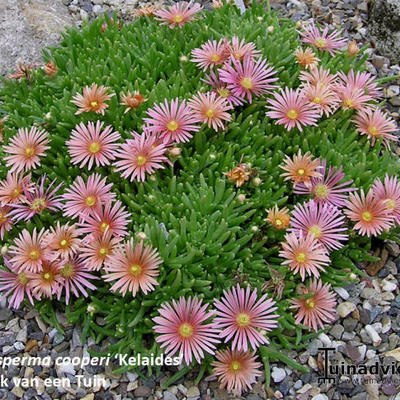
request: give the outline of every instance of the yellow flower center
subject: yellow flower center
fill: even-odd
[[[94,196],[87,196],[85,200],[85,204],[90,207],[94,206],[96,203],[96,197]]]
[[[137,165],[141,166],[145,164],[147,160],[147,158],[145,156],[141,155],[140,154],[137,158]]]
[[[96,100],[92,100],[90,104],[92,108],[96,108],[98,106],[98,102]]]
[[[13,190],[11,195],[14,199],[18,197],[21,194],[21,190],[18,188],[17,188]]]
[[[373,217],[371,213],[372,212],[366,211],[365,210],[362,214],[362,220],[366,222],[370,222],[371,221]]]
[[[317,48],[321,49],[326,47],[327,44],[325,39],[321,38],[317,38],[319,39],[315,40],[314,44]]]
[[[65,249],[66,248],[67,248],[69,243],[68,242],[66,239],[62,239],[60,242],[60,247]]]
[[[315,194],[318,198],[323,199],[327,198],[327,197],[329,193],[327,186],[325,185],[320,184],[315,187]]]
[[[32,157],[35,153],[35,149],[32,147],[28,147],[25,149],[25,153],[27,157]]]
[[[375,126],[371,126],[368,128],[368,132],[373,136],[377,136],[378,135],[378,131],[376,127]]]
[[[298,114],[296,110],[292,109],[290,109],[287,113],[287,117],[293,120],[297,118],[298,116]]]
[[[177,16],[174,16],[173,20],[175,23],[179,23],[183,21],[183,16],[179,14],[175,15]]]
[[[167,125],[168,130],[173,131],[177,130],[179,126],[178,124],[175,120],[171,120],[173,121],[170,121]]]
[[[275,221],[275,223],[277,226],[281,226],[283,223],[281,219],[277,218]]]
[[[29,254],[29,258],[34,261],[38,259],[39,259],[40,255],[40,252],[37,250],[31,250]]]
[[[138,264],[134,264],[130,266],[130,271],[132,275],[137,276],[142,272],[142,267]]]
[[[296,255],[296,261],[300,263],[302,263],[306,262],[307,258],[306,254],[303,252],[301,252]]]
[[[89,147],[89,151],[94,154],[98,152],[99,152],[100,148],[100,144],[97,142],[92,142]]]
[[[386,199],[386,208],[389,210],[393,210],[396,206],[396,202],[392,199]]]
[[[241,369],[241,365],[239,361],[233,360],[235,361],[232,361],[230,365],[230,369],[235,372],[239,371]]]
[[[251,319],[249,315],[245,313],[239,313],[236,318],[236,322],[239,327],[246,327],[251,323]]]
[[[230,95],[230,91],[228,89],[224,88],[221,88],[217,90],[220,96],[224,98],[226,98]]]
[[[315,304],[312,298],[308,298],[310,299],[306,299],[305,304],[307,308],[311,308],[311,309],[315,307]]]
[[[103,234],[109,226],[110,225],[106,222],[102,222],[100,225],[100,230]]]
[[[240,60],[242,57],[242,55],[241,54],[236,52],[236,53],[233,54],[236,59]]]
[[[213,54],[210,58],[210,59],[212,62],[216,62],[220,61],[221,58],[220,55],[216,54]]]
[[[0,224],[6,223],[5,222],[9,219],[6,216],[6,214],[2,212],[0,212]]]
[[[49,272],[47,272],[43,274],[44,281],[45,280],[50,281],[52,278],[52,274]]]
[[[18,278],[19,282],[23,285],[26,285],[29,281],[29,280],[24,273],[20,273],[18,276]]]
[[[299,174],[297,175],[303,176],[305,174],[305,170],[303,169],[298,169],[297,173]]]
[[[314,225],[309,228],[309,233],[315,235],[313,236],[317,239],[320,238],[322,233],[320,227],[316,225]]]
[[[211,109],[207,109],[209,110],[206,110],[205,114],[208,118],[212,118],[214,115],[214,111]]]
[[[252,89],[253,87],[253,83],[251,78],[249,77],[244,77],[246,78],[242,78],[240,82],[243,88],[248,89]]]
[[[74,272],[75,269],[73,265],[67,262],[61,270],[61,274],[64,278],[68,278],[72,276]]]
[[[315,98],[314,96],[313,102],[319,104],[321,104],[321,98],[316,96]]]
[[[345,99],[344,101],[344,105],[348,107],[349,108],[353,108],[353,101],[350,99]]]
[[[106,256],[108,253],[108,249],[104,247],[102,248],[100,248],[99,253],[101,256]]]
[[[193,327],[191,324],[187,323],[183,323],[180,325],[178,330],[181,337],[186,338],[192,337],[194,332]]]
[[[38,198],[33,201],[30,207],[30,209],[35,211],[39,211],[45,208],[47,204],[45,199],[41,198]]]

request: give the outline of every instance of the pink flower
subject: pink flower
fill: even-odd
[[[230,392],[232,391],[236,396],[240,396],[242,392],[247,389],[251,389],[251,385],[256,382],[256,377],[263,375],[259,369],[263,365],[259,362],[257,362],[254,353],[226,349],[215,352],[217,361],[213,361],[212,365],[214,369],[214,376],[217,376],[221,384],[219,388],[223,390],[225,389]]]
[[[58,297],[63,288],[64,280],[60,273],[60,266],[58,262],[43,261],[42,265],[38,271],[34,273],[27,273],[27,277],[30,279],[30,283],[32,288],[32,292],[35,298],[39,300],[43,298],[51,298],[54,294]]]
[[[33,188],[32,192],[25,192],[25,200],[23,200],[21,204],[12,204],[13,209],[10,213],[10,216],[16,221],[24,220],[25,221],[29,221],[35,215],[40,215],[44,209],[55,212],[62,208],[61,196],[57,194],[58,190],[62,187],[63,183],[61,183],[54,187],[55,180],[54,179],[45,190],[44,183],[46,179],[46,175],[42,175],[40,181]]]
[[[225,39],[221,39],[217,42],[216,40],[209,40],[205,43],[199,48],[192,50],[192,57],[193,57],[191,61],[197,64],[204,71],[217,65],[223,64],[227,60],[229,59],[229,50]]]
[[[341,232],[347,231],[347,228],[343,226],[345,216],[341,214],[340,210],[333,205],[317,203],[311,200],[308,203],[296,205],[291,217],[290,222],[291,227],[288,231],[293,232],[302,231],[304,235],[311,234],[328,250],[336,250],[343,247],[342,241],[348,241],[348,235]]]
[[[172,100],[169,105],[167,98],[163,103],[154,106],[154,109],[148,109],[147,113],[150,118],[144,118],[146,125],[143,131],[158,135],[163,140],[164,144],[178,143],[183,142],[188,142],[192,136],[191,132],[198,132],[200,128],[197,124],[196,126],[197,121],[192,115],[191,108],[187,107],[185,101],[183,101],[179,104],[179,99]]]
[[[330,285],[328,284],[323,285],[321,281],[314,280],[310,280],[309,288],[303,287],[303,297],[291,300],[292,306],[290,307],[298,310],[295,322],[296,326],[301,323],[308,328],[313,329],[317,332],[318,330],[318,325],[322,330],[324,327],[324,323],[331,324],[335,319],[336,305],[335,294],[330,291]]]
[[[326,160],[323,160],[321,165],[322,167],[319,171],[322,175],[319,177],[312,177],[310,184],[306,185],[299,183],[294,189],[294,193],[305,195],[312,194],[315,201],[322,203],[329,203],[340,208],[346,204],[347,194],[357,189],[348,187],[354,181],[350,180],[345,182],[341,182],[346,175],[342,172],[342,167],[337,168],[331,167],[327,171],[326,164]]]
[[[64,210],[64,215],[73,218],[86,216],[94,212],[99,210],[100,206],[111,202],[116,198],[115,193],[111,192],[112,184],[106,184],[106,177],[103,177],[99,174],[92,174],[87,179],[86,184],[81,176],[78,176],[74,182],[66,191],[62,197],[65,201]]]
[[[194,117],[200,122],[206,123],[210,129],[211,125],[216,132],[219,128],[224,129],[224,121],[231,121],[232,117],[228,112],[231,108],[231,107],[225,99],[219,96],[217,97],[216,93],[212,92],[208,92],[204,94],[199,92],[196,97],[195,95],[188,103],[188,105],[194,112]]]
[[[43,262],[51,258],[51,251],[47,248],[45,239],[47,234],[43,229],[38,232],[35,227],[31,235],[25,228],[14,242],[14,245],[10,246],[10,252],[11,256],[10,263],[16,272],[36,272],[40,271]]]
[[[7,167],[11,167],[9,171],[11,172],[16,171],[26,171],[37,168],[40,164],[40,157],[44,156],[46,150],[50,149],[48,145],[49,141],[47,132],[43,130],[40,130],[35,127],[31,127],[29,131],[26,129],[19,129],[16,135],[10,139],[9,145],[3,147],[4,152],[8,154],[4,159]]]
[[[324,267],[328,265],[330,261],[326,250],[312,234],[303,235],[302,230],[294,233],[289,233],[285,235],[286,242],[282,242],[282,249],[279,253],[279,256],[285,259],[282,265],[289,265],[294,274],[300,273],[302,281],[305,281],[305,275],[319,277],[320,275],[319,270],[325,271]]]
[[[76,94],[71,101],[74,104],[78,106],[78,111],[74,114],[81,114],[81,113],[93,111],[98,114],[104,115],[105,111],[109,106],[105,102],[111,99],[111,97],[115,95],[114,93],[110,94],[107,94],[108,87],[101,86],[97,86],[94,82],[90,87],[86,85],[83,90],[83,96],[79,93]]]
[[[315,104],[309,102],[302,91],[299,89],[294,90],[287,87],[285,89],[281,89],[281,94],[274,92],[274,99],[269,99],[269,103],[266,108],[270,110],[266,114],[269,118],[277,119],[276,123],[284,125],[286,129],[291,130],[296,126],[302,132],[302,126],[317,125],[317,120],[321,115]]]
[[[386,202],[376,197],[373,190],[369,190],[366,196],[361,188],[361,193],[351,193],[347,202],[347,207],[344,211],[345,213],[351,221],[356,222],[354,229],[358,231],[361,235],[376,236],[380,234],[385,230],[389,230],[394,222],[392,217],[388,211]]]
[[[4,238],[5,232],[11,231],[13,222],[10,215],[9,215],[11,208],[8,206],[0,206],[0,239],[3,240]]]
[[[361,89],[361,91],[372,99],[377,99],[382,97],[381,87],[379,88],[374,76],[368,72],[364,71],[357,71],[355,74],[353,69],[350,69],[347,75],[340,70],[337,74],[340,80],[339,85],[343,86],[347,86],[356,89]]]
[[[165,144],[159,143],[155,135],[145,133],[141,135],[134,132],[132,132],[133,139],[129,139],[122,145],[117,155],[118,160],[114,164],[116,171],[122,171],[121,177],[130,178],[131,183],[135,179],[138,181],[145,181],[146,174],[154,174],[156,169],[163,169],[164,167],[163,163],[171,163],[165,155],[168,149]]]
[[[230,54],[234,59],[238,60],[242,60],[245,58],[250,58],[254,59],[261,56],[261,51],[256,49],[254,42],[246,43],[244,39],[240,40],[237,36],[233,36],[230,44],[229,42],[229,48]]]
[[[31,180],[31,175],[24,176],[20,173],[13,172],[8,172],[5,180],[0,181],[0,204],[4,205],[11,204],[19,203],[26,200],[25,193],[32,192],[33,188],[33,183]]]
[[[376,198],[380,201],[384,202],[387,212],[388,210],[389,215],[393,217],[398,225],[400,225],[400,183],[397,177],[395,176],[390,177],[386,175],[383,183],[380,179],[376,179],[373,185],[372,189]]]
[[[78,235],[75,226],[69,226],[69,224],[61,225],[58,220],[56,227],[51,227],[49,232],[46,238],[46,246],[51,250],[53,254],[52,258],[53,260],[58,258],[65,259],[69,258],[76,254],[80,248],[81,244],[81,240]]]
[[[322,32],[315,26],[314,22],[308,26],[304,27],[304,32],[298,31],[302,39],[302,42],[312,44],[320,50],[328,51],[333,57],[337,50],[342,48],[347,44],[347,40],[339,37],[340,33],[339,31],[335,30],[328,34],[329,27],[327,25]]]
[[[159,310],[160,316],[152,318],[156,325],[152,329],[161,336],[156,337],[156,342],[161,343],[161,348],[164,348],[167,355],[171,356],[178,352],[183,356],[186,364],[190,365],[194,356],[198,363],[205,356],[204,352],[214,354],[216,344],[220,342],[218,338],[218,332],[212,323],[204,323],[214,314],[211,312],[207,312],[207,304],[202,305],[202,301],[196,297],[190,297],[187,299],[180,297],[178,301],[172,300],[172,305],[167,303],[162,304]]]
[[[334,90],[329,86],[322,86],[320,83],[315,86],[308,84],[303,89],[304,95],[311,104],[312,102],[322,115],[324,113],[328,117],[336,111],[338,107],[339,103],[339,98]]]
[[[325,69],[322,67],[318,67],[320,68],[315,67],[308,71],[302,71],[299,77],[302,82],[302,87],[309,85],[314,86],[319,86],[322,88],[328,87],[328,88],[332,89],[337,82],[337,74],[331,74],[329,69]]]
[[[161,25],[168,25],[171,29],[177,26],[181,27],[187,22],[194,20],[194,15],[200,11],[203,7],[198,3],[181,1],[169,7],[169,9],[163,9],[155,11],[154,14],[157,20],[161,21]]]
[[[91,274],[89,272],[88,268],[84,264],[82,260],[79,260],[77,256],[73,256],[73,257],[65,259],[60,263],[59,273],[63,279],[63,283],[62,288],[65,292],[65,296],[66,304],[68,305],[71,294],[72,293],[75,297],[79,297],[81,293],[84,297],[88,297],[87,289],[91,290],[95,290],[97,288],[87,279],[99,279]],[[62,290],[57,291],[57,299],[60,300],[62,294]]]
[[[234,96],[238,97],[244,100],[247,95],[249,103],[252,103],[253,96],[258,97],[276,88],[276,86],[270,84],[278,80],[278,78],[271,77],[277,72],[267,62],[267,60],[260,58],[256,61],[249,56],[241,61],[235,60],[229,64],[225,64],[223,69],[218,70],[221,81],[227,84],[227,88],[232,92]]]
[[[353,121],[357,127],[357,131],[363,135],[367,135],[370,140],[371,138],[372,146],[374,146],[377,139],[382,139],[383,143],[387,149],[390,149],[390,141],[398,141],[398,137],[390,133],[396,132],[396,125],[393,119],[388,117],[386,113],[377,108],[373,109],[369,108],[358,112]]]
[[[87,127],[82,123],[76,126],[74,130],[72,131],[70,140],[66,142],[71,159],[71,164],[79,164],[80,169],[86,165],[90,171],[95,164],[96,167],[109,165],[111,160],[115,160],[116,151],[119,146],[118,141],[121,135],[117,132],[112,132],[112,126],[107,126],[102,132],[103,122],[97,121],[95,126],[93,122],[88,122]]]
[[[142,241],[135,245],[134,240],[132,239],[123,246],[117,247],[111,256],[106,260],[105,267],[106,273],[103,278],[107,282],[118,281],[109,289],[114,292],[119,291],[124,297],[129,291],[134,298],[140,289],[145,294],[155,289],[153,288],[159,284],[155,278],[159,275],[158,267],[162,262],[157,251],[150,246],[144,246]]]
[[[108,230],[113,236],[118,236],[122,237],[128,235],[127,226],[129,222],[128,218],[131,215],[125,211],[125,207],[121,205],[121,201],[116,201],[113,205],[110,201],[89,215],[82,215],[82,220],[77,225],[81,227],[77,230],[79,234],[92,234],[96,237],[101,236]]]
[[[248,285],[246,290],[242,288],[238,284],[236,288],[234,287],[224,291],[221,300],[215,299],[214,304],[216,317],[214,321],[214,325],[217,329],[221,330],[220,337],[225,339],[225,343],[232,340],[232,349],[247,351],[249,347],[248,342],[253,350],[257,349],[261,344],[268,344],[269,342],[265,336],[265,333],[278,326],[277,321],[278,315],[272,313],[276,310],[275,303],[272,299],[268,299],[266,293],[257,301],[257,289],[252,290]],[[267,331],[262,333],[258,330]]]

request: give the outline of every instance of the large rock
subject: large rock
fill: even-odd
[[[400,63],[400,0],[375,0],[372,5],[370,15],[369,28],[370,34],[376,46],[378,52],[390,59],[391,63],[396,64]]]
[[[60,34],[66,27],[73,24],[73,20],[69,13],[68,8],[63,4],[61,0],[0,0],[0,74],[7,75],[13,70],[16,64],[23,61],[28,64],[41,62],[43,47],[56,45],[60,39]]]

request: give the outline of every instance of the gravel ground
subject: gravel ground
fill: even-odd
[[[243,396],[249,400],[272,398],[280,399],[319,400],[333,399],[378,400],[391,399],[400,400],[400,374],[395,375],[378,373],[370,375],[338,373],[334,382],[319,383],[317,379],[323,376],[323,355],[319,347],[334,347],[330,359],[332,365],[373,365],[377,362],[389,366],[400,360],[400,293],[398,284],[400,279],[400,247],[391,241],[385,248],[375,254],[382,258],[378,263],[361,266],[368,272],[369,277],[352,283],[348,287],[336,289],[338,296],[337,318],[328,332],[311,341],[306,350],[300,352],[290,351],[287,355],[310,368],[311,373],[300,373],[292,370],[279,363],[271,364],[271,389],[267,391],[262,377],[253,387],[252,391]],[[218,388],[218,383],[211,379],[203,379],[198,386],[194,384],[195,374],[187,376],[165,391],[159,388],[174,371],[165,370],[161,375],[143,380],[134,373],[115,376],[112,367],[88,367],[81,369],[69,365],[62,367],[8,367],[0,372],[5,377],[38,377],[38,387],[23,389],[10,383],[8,388],[0,388],[0,399],[111,399],[163,399],[168,400],[185,399],[227,399],[234,398]],[[90,339],[85,343],[80,342],[80,327],[67,325],[64,315],[57,316],[66,333],[62,335],[53,328],[46,325],[35,310],[24,309],[13,313],[7,309],[5,299],[0,299],[0,356],[49,356],[55,357],[88,355],[87,350],[106,350],[107,340],[97,345]],[[361,44],[371,42],[368,33],[368,3],[362,0],[306,1],[272,1],[272,7],[296,21],[313,19],[343,28],[345,35]],[[144,4],[135,0],[63,0],[64,7],[71,15],[65,18],[80,27],[83,19],[92,18],[105,12],[112,14],[115,10],[120,17],[129,20],[135,7]],[[399,65],[391,65],[388,59],[379,55],[372,46],[369,52],[368,71],[380,77],[400,74]],[[384,85],[384,94],[387,101],[385,107],[392,116],[399,121],[400,89],[398,80]],[[44,382],[47,377],[67,377],[72,384],[70,388],[45,387]],[[79,375],[104,379],[106,383],[78,387]],[[4,63],[15,61],[12,54]],[[45,45],[42,39],[36,46]],[[15,2],[7,0],[12,8]],[[395,150],[400,156],[400,148]]]

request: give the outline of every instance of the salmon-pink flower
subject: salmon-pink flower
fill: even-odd
[[[366,196],[362,188],[360,194],[356,193],[351,193],[347,202],[347,207],[344,211],[345,213],[351,221],[356,222],[354,229],[358,231],[362,235],[373,236],[377,236],[383,232],[383,230],[388,230],[393,226],[394,219],[387,208],[387,204],[379,198],[375,196],[373,189],[370,189]]]
[[[367,135],[371,142],[372,146],[374,146],[377,139],[381,139],[386,148],[390,150],[390,141],[398,141],[398,137],[390,133],[396,132],[396,125],[393,119],[389,117],[386,113],[377,108],[367,108],[369,109],[362,110],[358,112],[353,121],[357,127],[357,131],[363,135]]]
[[[30,284],[32,288],[32,292],[35,298],[39,300],[43,298],[52,298],[52,295],[59,295],[63,288],[64,280],[60,273],[60,264],[57,262],[52,262],[44,260],[40,268],[37,272],[33,273],[27,273],[27,276],[30,280]]]
[[[193,21],[196,18],[194,17],[203,7],[199,3],[180,1],[171,6],[167,9],[163,9],[155,11],[154,14],[157,20],[161,21],[161,25],[168,25],[171,29],[176,26],[181,27],[187,22]]]
[[[130,239],[124,246],[120,246],[116,248],[111,256],[106,260],[105,265],[106,274],[103,277],[106,282],[111,282],[116,281],[110,289],[112,292],[119,291],[124,296],[129,292],[134,298],[140,289],[145,294],[154,290],[154,287],[159,284],[155,278],[159,275],[159,266],[162,262],[157,251],[150,246],[146,246],[141,242],[135,244],[133,239]]]
[[[115,153],[119,146],[118,140],[120,139],[120,135],[118,131],[112,132],[113,127],[107,126],[103,131],[102,128],[104,123],[97,120],[96,125],[92,122],[88,122],[87,126],[80,122],[71,133],[71,138],[66,143],[71,159],[71,164],[79,164],[80,169],[86,165],[86,163],[89,170],[95,165],[96,167],[108,165],[110,164],[110,160],[115,160]]]
[[[20,203],[26,199],[25,193],[30,193],[33,189],[33,183],[31,180],[31,175],[22,176],[24,174],[13,172],[8,172],[6,178],[0,182],[0,204],[4,205]]]
[[[195,63],[204,71],[217,65],[222,64],[229,59],[229,49],[227,43],[225,39],[221,39],[217,42],[216,40],[209,40],[205,43],[199,48],[194,49],[191,53],[192,57],[191,61]]]
[[[121,205],[121,201],[116,201],[114,205],[110,202],[106,203],[106,204],[90,214],[87,215],[81,214],[81,220],[78,224],[79,228],[77,233],[81,234],[93,234],[95,237],[103,235],[107,230],[114,236],[125,236],[128,234],[127,230],[127,226],[129,222],[128,218],[131,215],[125,211],[125,207]]]
[[[156,338],[156,342],[161,343],[161,348],[165,348],[166,355],[172,356],[178,352],[182,356],[188,366],[192,361],[193,357],[199,362],[205,355],[204,353],[214,354],[215,350],[215,345],[221,341],[218,338],[219,331],[215,329],[214,324],[205,322],[213,316],[213,312],[207,312],[208,304],[202,304],[202,300],[195,297],[190,297],[187,299],[180,297],[178,301],[172,300],[172,305],[168,303],[163,303],[158,311],[160,315],[152,319],[156,324],[152,329],[160,335]]]
[[[337,73],[339,80],[339,88],[344,86],[356,89],[361,89],[361,91],[372,99],[378,99],[382,97],[382,93],[381,89],[376,81],[374,76],[368,72],[364,71],[357,71],[355,74],[353,69],[350,69],[347,75],[341,71]]]
[[[155,173],[155,170],[164,168],[163,163],[171,163],[165,155],[168,149],[164,143],[158,143],[159,141],[154,134],[144,133],[142,135],[132,132],[133,139],[128,139],[126,143],[122,144],[119,151],[116,155],[118,159],[113,165],[116,167],[116,171],[122,172],[121,176],[125,178],[130,178],[131,183],[134,180],[141,181],[145,181],[146,174],[151,174]]]
[[[130,110],[134,110],[138,108],[141,104],[147,100],[140,92],[136,90],[132,93],[128,90],[126,94],[122,93],[121,93],[120,97],[121,99],[121,103],[119,104],[126,106],[124,113],[126,113],[130,111]]]
[[[317,68],[313,68],[309,71],[302,71],[299,77],[302,82],[302,87],[307,85],[316,86],[320,86],[321,88],[328,87],[332,89],[337,82],[337,75],[331,73],[329,69],[325,69],[322,67]]]
[[[396,176],[390,176],[386,175],[383,183],[380,179],[376,179],[372,187],[373,192],[375,197],[379,200],[384,202],[385,206],[388,211],[389,215],[393,217],[398,225],[400,225],[400,183]]]
[[[275,206],[268,210],[267,209],[268,215],[266,221],[267,222],[268,222],[276,229],[282,230],[287,228],[289,226],[290,218],[289,212],[288,208],[284,207],[280,210],[276,204]]]
[[[53,77],[57,72],[58,68],[57,67],[52,60],[45,65],[43,69],[44,69],[45,74],[49,77]]]
[[[314,200],[321,203],[329,203],[340,208],[346,204],[348,193],[356,190],[356,188],[349,187],[353,182],[352,180],[341,182],[346,175],[342,172],[342,167],[337,168],[333,167],[326,168],[326,160],[323,160],[319,172],[322,174],[318,177],[312,177],[310,183],[307,185],[301,183],[294,188],[294,193],[305,195],[311,194]]]
[[[46,238],[46,246],[51,250],[53,254],[52,259],[60,258],[62,259],[66,259],[71,257],[80,250],[81,240],[78,235],[76,228],[73,224],[71,227],[68,223],[64,225],[60,225],[60,221],[57,221],[56,227],[51,227],[49,232]]]
[[[296,62],[302,67],[306,69],[312,69],[317,66],[320,59],[318,58],[310,47],[307,47],[304,51],[302,48],[298,48],[295,53],[296,58]]]
[[[79,93],[76,94],[71,101],[74,105],[78,106],[78,111],[74,114],[80,114],[86,112],[94,111],[96,113],[105,114],[105,110],[110,106],[104,102],[109,101],[114,94],[107,94],[108,88],[109,87],[99,86],[95,83],[90,86],[85,86],[83,90],[83,95]]]
[[[248,351],[249,346],[254,350],[258,348],[261,344],[268,344],[269,342],[265,336],[265,331],[263,334],[258,330],[270,331],[278,326],[277,321],[278,315],[273,313],[277,308],[274,300],[268,299],[266,294],[257,300],[257,289],[252,290],[249,286],[245,289],[241,288],[238,283],[237,288],[233,287],[224,291],[221,300],[215,299],[214,304],[216,317],[213,322],[216,329],[221,330],[220,337],[225,339],[225,343],[232,340],[232,349]]]
[[[318,331],[318,325],[322,330],[324,327],[324,323],[329,324],[335,320],[336,305],[335,294],[330,289],[330,284],[325,284],[323,285],[321,281],[315,279],[310,281],[309,286],[303,288],[303,296],[298,299],[291,300],[292,305],[291,308],[298,309],[295,322],[296,326],[301,323],[306,327]]]
[[[43,261],[51,259],[51,250],[46,245],[46,240],[47,232],[43,229],[38,232],[35,227],[31,235],[28,230],[24,229],[22,231],[17,239],[15,239],[14,243],[9,249],[11,257],[10,260],[14,270],[18,272],[31,272],[35,273],[41,270]]]
[[[71,293],[76,297],[79,297],[81,293],[84,297],[88,297],[88,290],[94,290],[97,288],[88,280],[91,279],[95,280],[99,278],[89,273],[89,270],[84,263],[82,259],[81,261],[76,254],[75,256],[62,260],[59,267],[59,273],[63,279],[63,283],[62,288],[65,292],[65,300],[68,305]],[[62,294],[62,289],[57,292],[58,301]]]
[[[191,109],[187,106],[185,100],[180,103],[177,98],[169,103],[167,99],[163,103],[155,105],[153,109],[148,109],[147,113],[150,118],[143,118],[146,124],[143,129],[144,129],[145,133],[151,133],[159,136],[163,140],[164,144],[178,143],[183,142],[188,142],[192,136],[191,132],[197,132],[201,129],[197,124],[197,120],[192,115]]]
[[[23,61],[22,62],[17,65],[16,65],[14,74],[11,74],[7,77],[10,79],[17,79],[19,80],[23,78],[28,79],[30,78],[33,70],[34,70],[34,65],[30,64],[26,66]]]
[[[261,51],[256,49],[256,45],[252,42],[246,43],[244,39],[240,40],[237,36],[233,36],[231,41],[232,42],[228,43],[230,55],[237,60],[242,60],[247,57],[255,59],[261,55]]]
[[[55,181],[54,179],[45,189],[44,184],[46,180],[46,175],[43,175],[33,188],[32,192],[25,192],[25,199],[19,204],[13,204],[11,205],[13,209],[10,214],[15,221],[25,220],[26,221],[30,220],[35,214],[41,214],[43,210],[47,210],[55,212],[62,208],[61,196],[57,194],[58,190],[63,186],[63,182],[54,187]]]
[[[224,129],[224,121],[230,122],[232,118],[228,111],[232,108],[224,98],[217,96],[215,92],[208,92],[206,93],[199,93],[190,100],[189,99],[188,106],[194,111],[194,117],[200,122],[206,123],[210,129],[211,125],[216,132],[219,129]]]
[[[337,50],[342,48],[347,44],[347,40],[339,37],[341,31],[334,30],[328,34],[329,28],[327,25],[322,32],[319,29],[313,22],[308,26],[304,27],[304,31],[298,31],[301,37],[302,42],[310,44],[315,46],[319,50],[324,51],[328,51],[333,57]]]
[[[274,98],[269,100],[267,107],[270,111],[267,111],[266,115],[271,118],[277,119],[276,124],[284,125],[287,130],[290,130],[296,127],[302,132],[302,126],[317,125],[317,120],[321,117],[321,113],[314,103],[310,103],[305,96],[304,92],[299,89],[294,90],[285,86],[285,89],[281,89],[281,93],[274,92]]]
[[[336,92],[332,88],[331,86],[325,86],[318,84],[315,86],[308,84],[303,89],[304,95],[310,103],[313,103],[318,110],[327,117],[335,112],[339,105],[339,98]]]
[[[332,205],[317,203],[312,200],[304,204],[300,204],[296,205],[292,213],[290,223],[291,227],[288,231],[293,232],[302,231],[304,235],[311,234],[328,250],[336,250],[343,247],[342,241],[347,241],[349,235],[342,233],[348,229],[343,226],[345,217],[338,208]]]
[[[273,77],[276,73],[275,69],[267,63],[266,59],[260,58],[256,61],[250,57],[246,57],[242,61],[236,60],[232,60],[230,64],[225,64],[223,69],[218,70],[221,81],[227,84],[227,88],[232,92],[234,96],[238,97],[244,100],[247,95],[249,103],[252,103],[253,96],[258,97],[276,88],[276,85],[272,85],[272,83],[277,81],[278,77]]]
[[[112,184],[106,184],[106,177],[103,177],[98,173],[90,175],[87,179],[86,183],[81,176],[78,176],[71,186],[67,188],[63,196],[65,201],[64,210],[64,215],[72,218],[81,217],[98,210],[102,204],[112,203],[116,196],[111,190]]]
[[[289,233],[285,235],[286,242],[282,242],[282,249],[278,255],[286,260],[281,264],[288,265],[294,274],[300,273],[303,282],[305,279],[306,275],[318,277],[320,276],[320,270],[325,271],[324,267],[329,265],[330,260],[326,250],[314,236],[313,234],[304,235],[302,230],[294,233]]]
[[[11,231],[13,222],[9,213],[11,209],[9,206],[0,206],[0,239],[3,240],[4,238],[5,232]]]
[[[259,369],[262,365],[260,362],[256,361],[256,357],[253,353],[228,349],[224,349],[216,352],[216,361],[213,361],[212,365],[214,369],[212,374],[217,377],[222,390],[226,389],[229,392],[233,392],[236,396],[240,396],[242,392],[251,389],[251,385],[256,382],[256,377],[263,375]]]
[[[49,144],[48,133],[44,130],[40,130],[35,127],[31,127],[29,131],[25,128],[19,129],[16,135],[9,140],[9,145],[3,147],[5,153],[8,154],[4,158],[7,167],[10,167],[10,172],[17,171],[26,171],[37,168],[40,164],[40,158],[45,156],[45,151],[49,149],[48,142]]]

